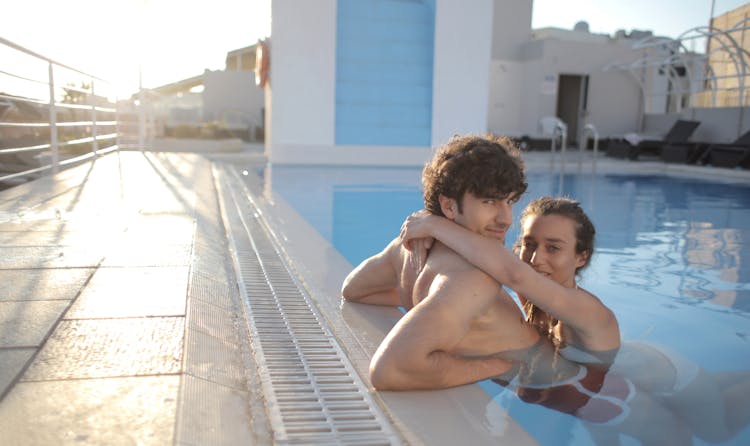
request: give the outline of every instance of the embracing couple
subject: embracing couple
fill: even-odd
[[[692,435],[715,442],[733,438],[750,420],[750,375],[746,373],[710,373],[682,357],[678,353],[642,342],[621,343],[619,327],[615,314],[594,295],[576,284],[577,274],[589,264],[594,250],[595,228],[576,200],[544,197],[534,200],[521,212],[521,234],[512,251],[505,247],[505,235],[513,220],[512,207],[527,187],[521,154],[509,138],[465,136],[454,138],[440,148],[424,168],[422,179],[425,209],[406,218],[399,235],[384,250],[361,263],[346,278],[341,291],[345,300],[370,304],[401,306],[408,310],[387,335],[373,356],[370,366],[370,383],[379,390],[441,389],[490,379],[514,391],[521,400],[579,417],[601,444],[612,444],[619,433],[629,434],[647,444],[689,444]],[[517,292],[521,308],[503,288]]]
[[[615,315],[596,296],[576,285],[576,274],[589,263],[593,250],[595,228],[577,202],[564,198],[541,198],[532,202],[521,214],[522,234],[513,252],[505,247],[505,236],[513,219],[512,206],[528,188],[520,153],[509,138],[465,136],[455,137],[439,149],[424,168],[422,179],[425,209],[407,218],[399,235],[383,251],[366,260],[347,276],[341,291],[345,299],[362,303],[404,306],[408,311],[387,335],[372,359],[369,376],[374,387],[381,390],[434,389],[456,386],[490,378],[509,383],[520,378],[525,382],[546,382],[562,375],[578,376],[580,370],[573,362],[567,367],[549,358],[547,368],[539,365],[540,359],[557,356],[608,366],[620,346],[620,333]],[[515,290],[523,307],[522,311],[502,286]]]

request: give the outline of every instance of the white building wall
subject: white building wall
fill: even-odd
[[[668,112],[668,102],[669,96],[665,93],[668,91],[669,77],[666,73],[660,74],[658,69],[651,67],[638,69],[634,74],[642,80],[645,92],[644,103],[644,111],[646,114],[653,113],[659,114]]]
[[[492,44],[491,54],[493,60],[512,61],[518,61],[521,56],[520,45],[531,38],[532,1],[526,0],[495,0],[493,11]]]
[[[494,2],[493,14],[491,60],[488,99],[487,130],[492,133],[509,136],[520,136],[521,123],[523,90],[518,87],[524,83],[525,66],[521,61],[523,44],[531,38],[531,30],[532,2],[525,0],[500,0]]]
[[[463,0],[436,0],[434,60],[432,135],[432,146],[439,146],[455,134],[472,133],[482,133],[487,131],[488,100],[493,18],[493,0],[474,0],[470,3]]]
[[[270,57],[269,107],[270,117],[266,142],[268,151],[270,145],[272,157],[283,157],[284,152],[311,146],[332,146],[334,142],[335,108],[336,0],[295,1],[283,0],[272,0],[272,27]]]
[[[525,68],[523,63],[505,60],[493,60],[491,64],[491,70],[489,90],[488,131],[498,135],[513,136],[521,136],[521,112],[525,95],[519,86],[523,84]]]
[[[254,71],[205,71],[204,76],[203,107],[203,120],[208,121],[224,121],[231,128],[246,128],[252,131],[256,127],[262,127],[262,109],[264,105],[264,94],[263,90],[254,85]]]
[[[625,71],[606,72],[602,70],[608,63],[632,60],[640,56],[626,43],[611,42],[606,44],[555,40],[531,41],[523,47],[526,57],[524,78],[522,87],[523,95],[521,118],[521,133],[531,136],[539,136],[539,119],[546,116],[555,116],[557,107],[557,86],[560,74],[589,75],[588,106],[588,113],[579,124],[581,129],[587,123],[594,124],[600,136],[619,135],[638,130],[641,101],[641,93],[637,82]]]
[[[637,82],[624,72],[603,72],[601,68],[612,62],[622,62],[638,56],[626,43],[613,41],[603,42],[607,37],[588,36],[599,40],[588,42],[585,37],[570,42],[554,39],[530,40],[530,3],[522,0],[436,0],[432,104],[431,146],[439,146],[455,134],[492,132],[514,136],[539,136],[538,122],[541,117],[555,115],[557,106],[557,84],[559,74],[589,74],[589,113],[579,124],[594,123],[602,136],[616,135],[638,130],[642,98]],[[336,76],[336,24],[337,0],[272,0],[273,16],[271,46],[270,80],[266,96],[266,141],[268,158],[275,163],[352,164],[422,164],[430,155],[430,147],[335,146]]]
[[[581,126],[589,123],[594,125],[601,137],[614,136],[620,136],[630,132],[640,132],[640,122],[642,103],[640,87],[627,72],[602,72],[600,68],[591,74],[589,84],[589,112]]]

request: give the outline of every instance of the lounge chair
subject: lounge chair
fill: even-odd
[[[628,134],[621,138],[610,140],[609,146],[607,150],[607,156],[635,160],[642,154],[651,154],[657,156],[661,156],[662,149],[668,145],[674,146],[686,143],[700,123],[699,121],[681,120],[677,120],[667,133],[663,138],[633,133]]]
[[[734,141],[730,143],[715,143],[706,145],[698,162],[701,164],[707,164],[718,167],[727,167],[729,168],[742,167],[746,169],[750,169],[750,130],[748,130]]]
[[[676,143],[674,144],[668,143],[663,146],[660,153],[660,158],[665,162],[670,163],[691,164],[695,164],[699,163],[708,145],[707,143],[699,142],[686,142],[684,143]]]

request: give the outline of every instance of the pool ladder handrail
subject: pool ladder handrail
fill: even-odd
[[[595,171],[596,166],[596,162],[598,153],[598,146],[599,136],[598,132],[593,124],[589,123],[584,126],[581,137],[579,141],[579,147],[578,168],[580,172],[582,165],[582,160],[585,148],[588,142],[589,136],[593,137],[593,150],[592,167]]]
[[[551,140],[551,164],[554,165],[554,162],[556,150],[556,145],[558,138],[561,140],[561,164],[565,163],[567,140],[567,125],[563,121],[558,118],[555,122],[553,132],[553,136]]]

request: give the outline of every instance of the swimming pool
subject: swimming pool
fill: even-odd
[[[714,181],[684,173],[663,174],[641,169],[645,164],[632,164],[630,169],[601,169],[595,174],[585,168],[582,173],[560,173],[543,163],[529,166],[529,191],[516,206],[516,213],[533,198],[543,195],[568,195],[581,201],[597,227],[597,251],[590,267],[583,273],[582,285],[599,295],[617,314],[625,342],[662,346],[683,356],[681,368],[698,370],[713,383],[732,383],[723,389],[746,401],[744,406],[727,409],[734,422],[731,434],[705,432],[715,426],[695,426],[695,420],[685,420],[685,426],[696,434],[695,444],[750,444],[750,428],[740,410],[750,412],[750,301],[750,183],[746,179]],[[418,183],[420,168],[363,168],[274,166],[261,172],[267,184],[290,204],[353,265],[381,249],[396,233],[406,215],[422,206]],[[484,408],[486,416],[498,406],[508,411],[519,424],[542,444],[592,444],[596,434],[573,417],[538,405],[525,403],[505,388],[488,381],[480,385],[493,402]],[[508,244],[518,236],[517,223],[509,233]],[[695,400],[681,401],[682,409],[689,409]],[[625,445],[634,438],[626,433],[623,437]]]

